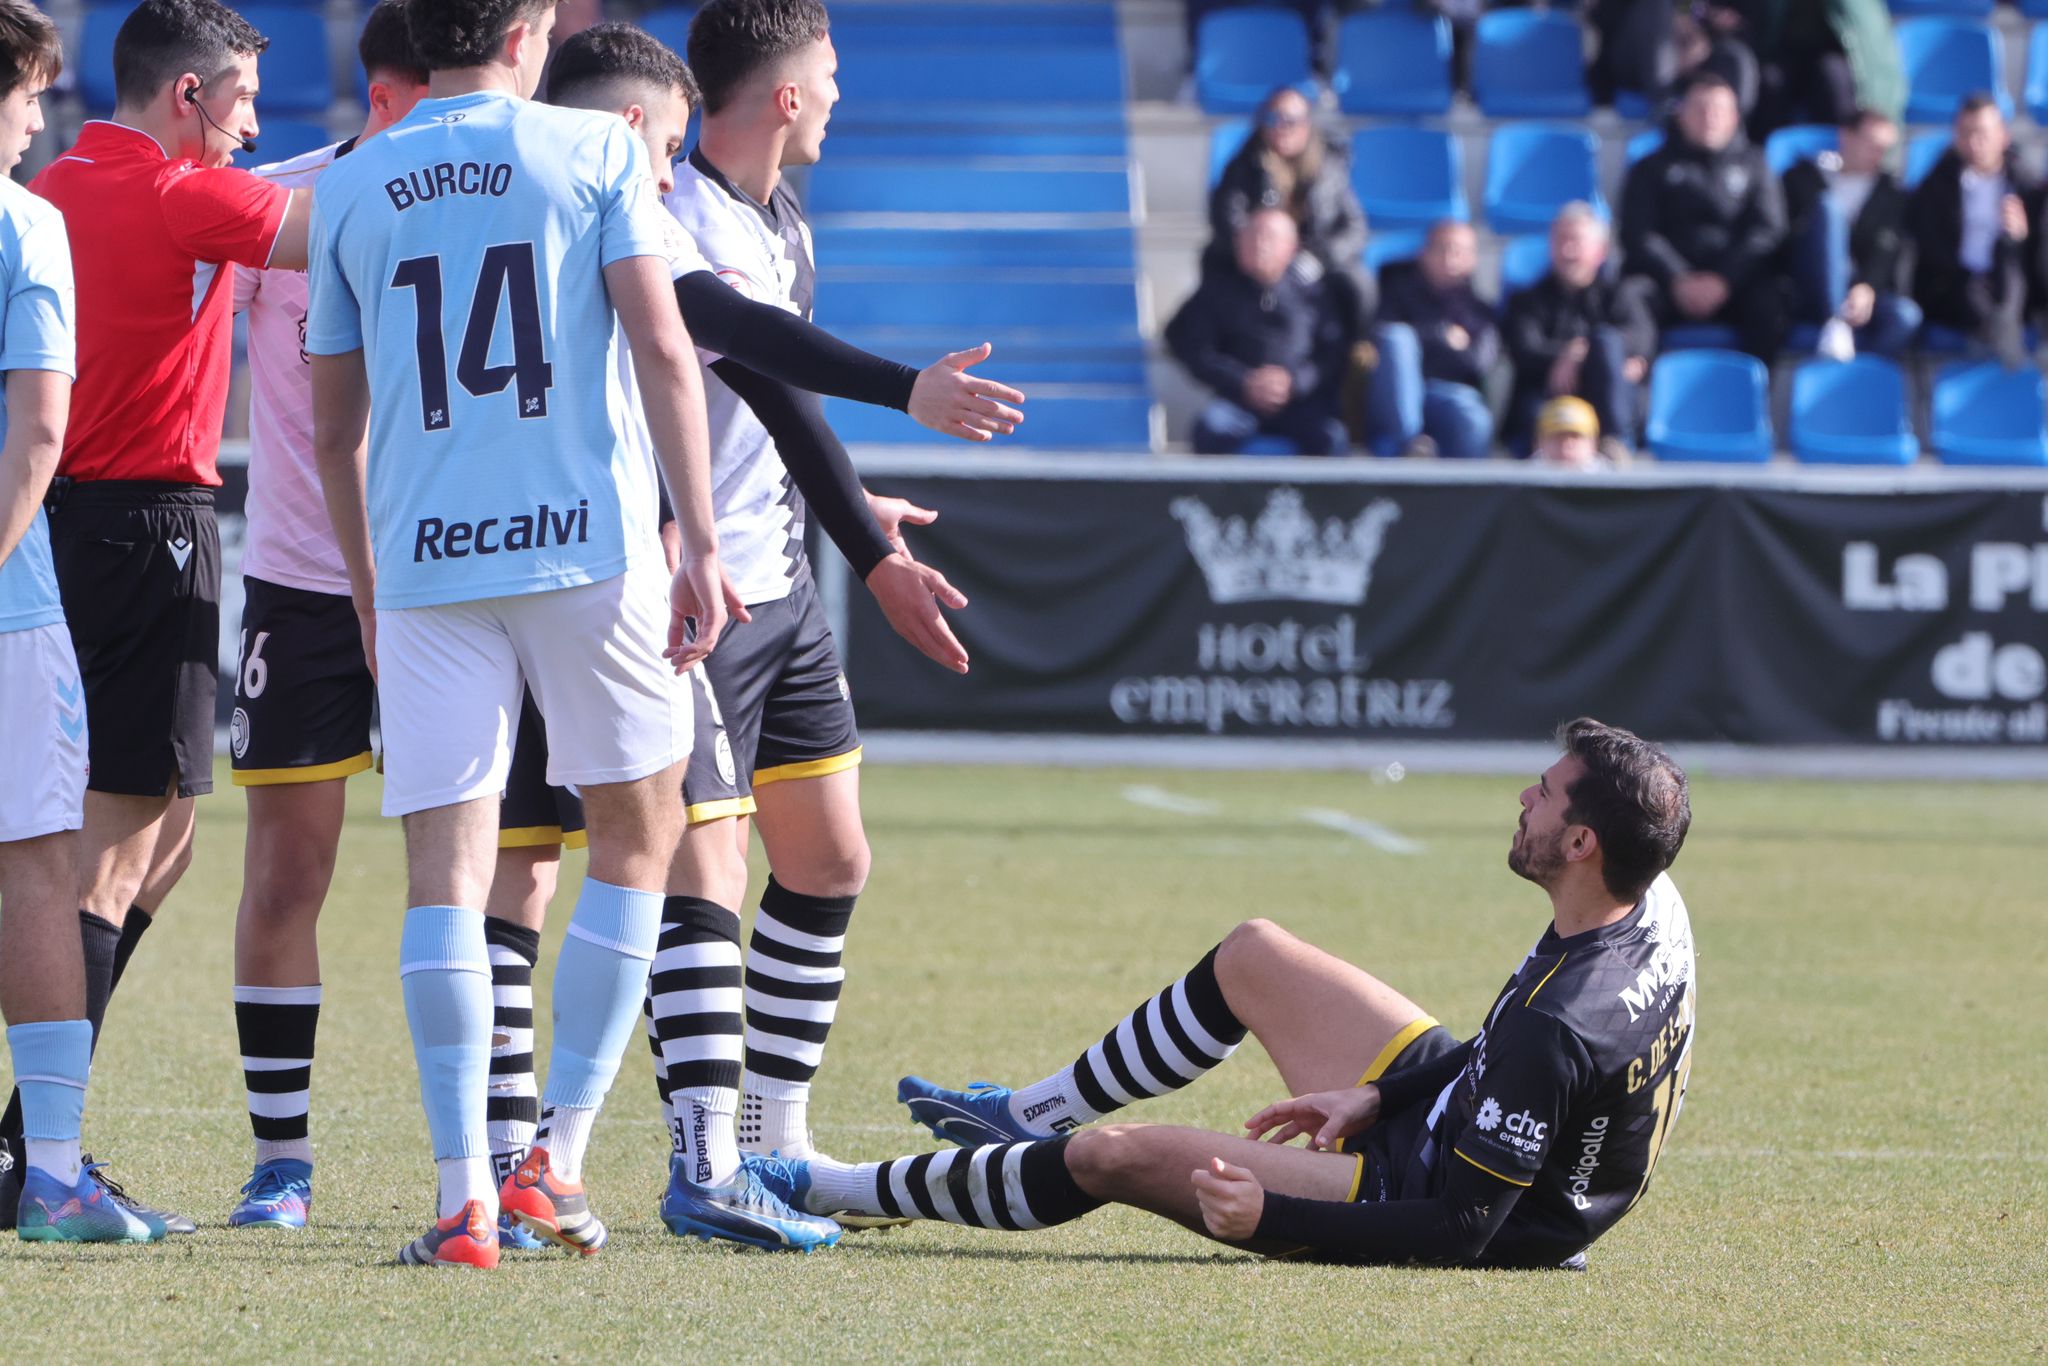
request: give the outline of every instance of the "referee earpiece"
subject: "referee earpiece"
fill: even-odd
[[[192,104],[203,121],[214,130],[226,136],[232,136],[214,120],[199,100],[199,88],[195,86],[185,89],[184,98],[187,103]],[[258,144],[254,138],[244,137],[239,139],[240,147],[244,155],[255,155]]]

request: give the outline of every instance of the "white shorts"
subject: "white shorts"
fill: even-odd
[[[81,828],[89,761],[86,705],[71,638],[66,625],[58,623],[0,634],[0,718],[5,718],[6,740],[0,747],[0,844]]]
[[[688,759],[692,737],[691,691],[662,654],[667,638],[669,577],[658,560],[598,583],[531,594],[379,612],[377,638],[379,700],[385,753],[384,815],[399,816],[503,793],[524,689],[530,687],[545,724],[550,784],[580,787],[641,779]]]

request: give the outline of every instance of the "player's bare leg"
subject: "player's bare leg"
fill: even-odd
[[[1026,1087],[953,1090],[910,1075],[899,1084],[899,1098],[935,1135],[968,1145],[1044,1138],[1074,1130],[1137,1101],[1166,1094],[1190,1084],[1226,1058],[1248,1031],[1257,1036],[1279,1068],[1288,1094],[1352,1087],[1385,1067],[1435,1023],[1417,1005],[1371,975],[1300,940],[1268,920],[1244,922],[1182,978],[1141,1005],[1067,1066]]]
[[[497,852],[486,917],[536,932],[544,928],[548,910],[559,885],[561,845],[550,844],[501,849]]]
[[[230,1227],[299,1228],[309,1219],[312,1193],[310,1085],[322,991],[317,936],[318,919],[335,870],[346,805],[345,779],[247,786],[248,819],[244,860],[244,884],[236,919],[234,1003],[254,1149],[252,1174],[228,1220]]]
[[[78,849],[81,908],[118,928],[144,885],[156,853],[162,824],[175,796],[175,778],[163,795],[147,797],[87,791],[84,804],[84,823]]]
[[[540,1126],[531,1155],[500,1188],[504,1208],[532,1233],[589,1255],[603,1247],[607,1231],[588,1209],[581,1183],[582,1158],[597,1114],[641,1011],[658,934],[666,876],[684,824],[681,791],[682,764],[636,781],[581,786],[590,862],[555,975],[554,1034]]]
[[[154,918],[192,864],[197,799],[189,797],[173,797],[158,826],[156,844],[151,853],[147,870],[132,904]]]
[[[0,845],[0,941],[0,1014],[11,1025],[84,1018],[85,978],[76,930],[77,894],[77,835],[69,831]]]

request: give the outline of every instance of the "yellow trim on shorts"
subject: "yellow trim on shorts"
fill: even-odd
[[[365,751],[346,759],[325,764],[297,767],[239,770],[231,770],[231,781],[234,786],[259,786],[305,784],[343,778],[368,770],[375,764],[375,757],[371,751]]]
[[[497,847],[501,850],[559,845],[564,842],[563,830],[559,825],[541,825],[537,826],[502,828],[498,834]]]
[[[578,850],[587,848],[588,841],[587,830],[579,829],[563,834],[562,843],[565,849]]]
[[[820,777],[847,770],[859,765],[862,760],[862,747],[857,747],[850,752],[825,758],[775,766],[765,769],[756,769],[752,776],[753,785],[757,788],[770,783]]]
[[[1508,1184],[1523,1188],[1529,1188],[1533,1183],[1533,1178],[1526,1180],[1520,1180],[1501,1174],[1469,1157],[1454,1147],[1452,1152],[1483,1172]]]
[[[1413,1021],[1398,1032],[1378,1054],[1355,1085],[1362,1086],[1376,1081],[1389,1069],[1400,1054],[1431,1028],[1437,1027],[1439,1023],[1435,1018],[1425,1015]]]
[[[752,815],[757,809],[755,801],[750,795],[699,803],[686,807],[686,822],[691,826],[721,819]]]
[[[1344,1198],[1344,1203],[1353,1203],[1357,1201],[1360,1191],[1365,1170],[1364,1153],[1355,1154],[1356,1167],[1351,1185],[1347,1194]]]

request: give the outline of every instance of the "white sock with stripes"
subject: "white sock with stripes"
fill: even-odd
[[[748,1151],[800,1158],[811,1154],[807,1101],[835,1014],[844,979],[842,961],[846,932],[856,897],[813,897],[789,890],[770,877],[748,943],[745,964],[745,1070],[739,1144]]]
[[[811,1187],[807,1202],[810,1212],[820,1214],[847,1212],[870,1216],[941,1220],[966,1226],[1017,1231],[1051,1227],[1090,1212],[1104,1203],[1077,1186],[1064,1164],[1065,1138],[1056,1140],[949,1149],[877,1163],[846,1164],[819,1157],[809,1160]]]

